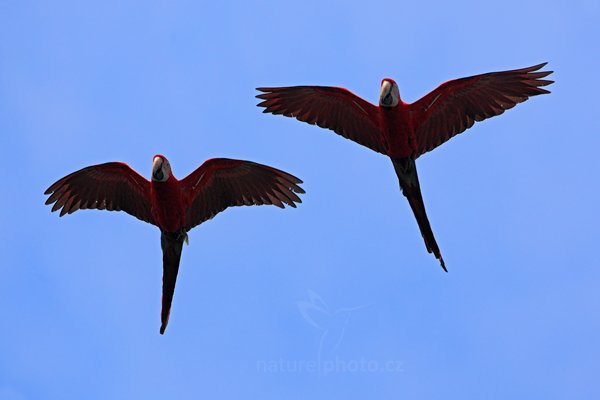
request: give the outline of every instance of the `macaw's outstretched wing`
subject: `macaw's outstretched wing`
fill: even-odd
[[[302,181],[296,177],[283,171],[264,165],[248,161],[220,158],[208,160],[197,169],[181,181],[183,191],[188,203],[186,229],[190,229],[213,217],[218,213],[229,207],[235,206],[268,204],[284,208],[284,204],[294,207],[301,201],[297,194],[305,193],[299,185]]]
[[[483,74],[449,81],[443,84],[416,102],[409,105],[415,127],[417,146],[415,158],[437,147],[451,138],[469,128],[476,122],[498,115],[533,96],[551,92],[540,87],[553,83],[553,81],[541,79],[552,73],[552,71],[537,71],[547,64],[543,63],[528,68]]]
[[[136,172],[126,164],[119,162],[111,162],[84,168],[68,175],[54,183],[45,191],[45,195],[50,195],[45,204],[53,204],[52,211],[60,210],[60,216],[72,213],[80,209],[95,209],[113,211],[123,211],[145,222],[155,224],[151,211],[150,196],[150,182]]]
[[[263,101],[257,105],[265,108],[264,113],[280,114],[329,129],[344,137],[383,154],[387,154],[378,125],[378,107],[363,99],[344,88],[317,86],[296,86],[292,87],[256,88],[263,93],[255,96]]]

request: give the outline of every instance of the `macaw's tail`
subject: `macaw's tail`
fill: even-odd
[[[175,286],[178,273],[183,244],[187,235],[184,233],[169,233],[161,232],[161,245],[163,253],[163,276],[162,299],[161,321],[160,334],[164,334],[166,328],[168,323]]]
[[[399,159],[392,159],[395,170],[398,177],[401,189],[403,194],[407,199],[416,219],[428,252],[433,253],[440,263],[443,269],[447,272],[440,250],[437,244],[429,222],[426,213],[419,184],[415,161],[411,158],[403,158]]]

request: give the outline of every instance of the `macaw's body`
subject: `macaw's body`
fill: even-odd
[[[416,102],[410,104],[402,102],[397,84],[391,79],[386,78],[382,82],[378,107],[343,88],[316,86],[257,88],[263,93],[256,96],[263,101],[257,105],[265,108],[264,113],[279,114],[332,130],[342,136],[390,157],[399,180],[402,192],[406,197],[415,216],[428,252],[433,253],[445,271],[445,264],[428,221],[420,189],[415,159],[469,128],[476,122],[498,115],[533,96],[550,92],[540,87],[553,82],[542,79],[553,71],[538,71],[546,64],[541,64],[532,67],[515,70],[489,73],[448,81]]]
[[[272,204],[284,209],[284,204],[294,207],[301,201],[296,193],[305,193],[298,185],[303,181],[285,172],[268,166],[246,161],[227,159],[210,159],[181,181],[177,180],[172,173],[170,165],[164,156],[158,155],[153,158],[152,179],[148,181],[124,163],[112,162],[84,168],[57,181],[44,193],[50,196],[45,204],[54,204],[51,211],[61,210],[60,215],[70,214],[79,209],[105,209],[111,211],[124,211],[139,219],[157,226],[161,231],[161,246],[163,254],[163,289],[160,334],[164,333],[168,322],[179,266],[183,244],[187,239],[187,232],[191,229],[231,206]]]

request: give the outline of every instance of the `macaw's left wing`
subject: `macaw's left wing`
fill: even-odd
[[[220,158],[207,160],[197,169],[181,181],[182,189],[188,201],[186,231],[213,217],[218,213],[232,206],[272,204],[281,208],[286,204],[292,207],[296,207],[295,203],[302,203],[296,193],[305,193],[299,185],[302,181],[296,177],[283,171],[264,165],[248,161]]]
[[[45,191],[45,195],[50,195],[45,204],[55,203],[52,208],[53,212],[61,209],[60,216],[72,213],[80,209],[95,209],[113,211],[123,211],[141,220],[152,224],[156,224],[151,212],[150,193],[150,182],[144,178],[126,164],[119,162],[110,162],[84,168],[68,175],[57,181]]]
[[[416,131],[417,150],[415,158],[437,147],[451,138],[469,128],[476,122],[498,115],[520,103],[526,101],[530,96],[551,93],[541,87],[553,83],[553,81],[540,79],[550,75],[552,71],[537,71],[547,64],[546,63],[522,69],[488,73],[449,81],[443,84],[416,102],[409,105]]]
[[[263,101],[257,105],[264,108],[263,113],[279,114],[332,130],[338,134],[382,154],[386,154],[386,149],[379,128],[379,108],[344,88],[319,86],[296,86],[290,87],[256,88],[263,93],[255,96]]]

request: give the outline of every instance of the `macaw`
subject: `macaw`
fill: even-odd
[[[152,164],[152,177],[150,182],[123,162],[111,162],[87,167],[63,177],[48,188],[44,194],[49,196],[45,204],[53,204],[52,212],[60,210],[61,217],[81,209],[95,209],[113,211],[123,211],[141,220],[157,226],[161,231],[161,246],[163,254],[163,276],[161,322],[160,333],[164,334],[169,318],[183,244],[188,238],[187,233],[196,226],[210,219],[228,207],[270,204],[282,208],[286,205],[295,208],[301,201],[297,194],[305,193],[299,185],[303,181],[292,175],[272,167],[248,161],[222,158],[209,159],[182,180],[175,179],[169,161],[162,155],[155,155]]]
[[[269,87],[256,88],[262,93],[256,96],[261,101],[257,106],[266,108],[262,112],[290,117],[331,130],[344,137],[390,157],[399,181],[401,191],[407,199],[416,219],[427,250],[435,255],[446,273],[446,266],[427,217],[421,193],[415,161],[420,156],[469,128],[476,122],[498,115],[533,96],[551,92],[540,87],[554,83],[543,79],[553,71],[539,71],[546,63],[527,68],[483,74],[447,81],[414,103],[406,103],[401,100],[398,85],[389,77],[382,80],[378,107],[344,88],[319,86]]]

